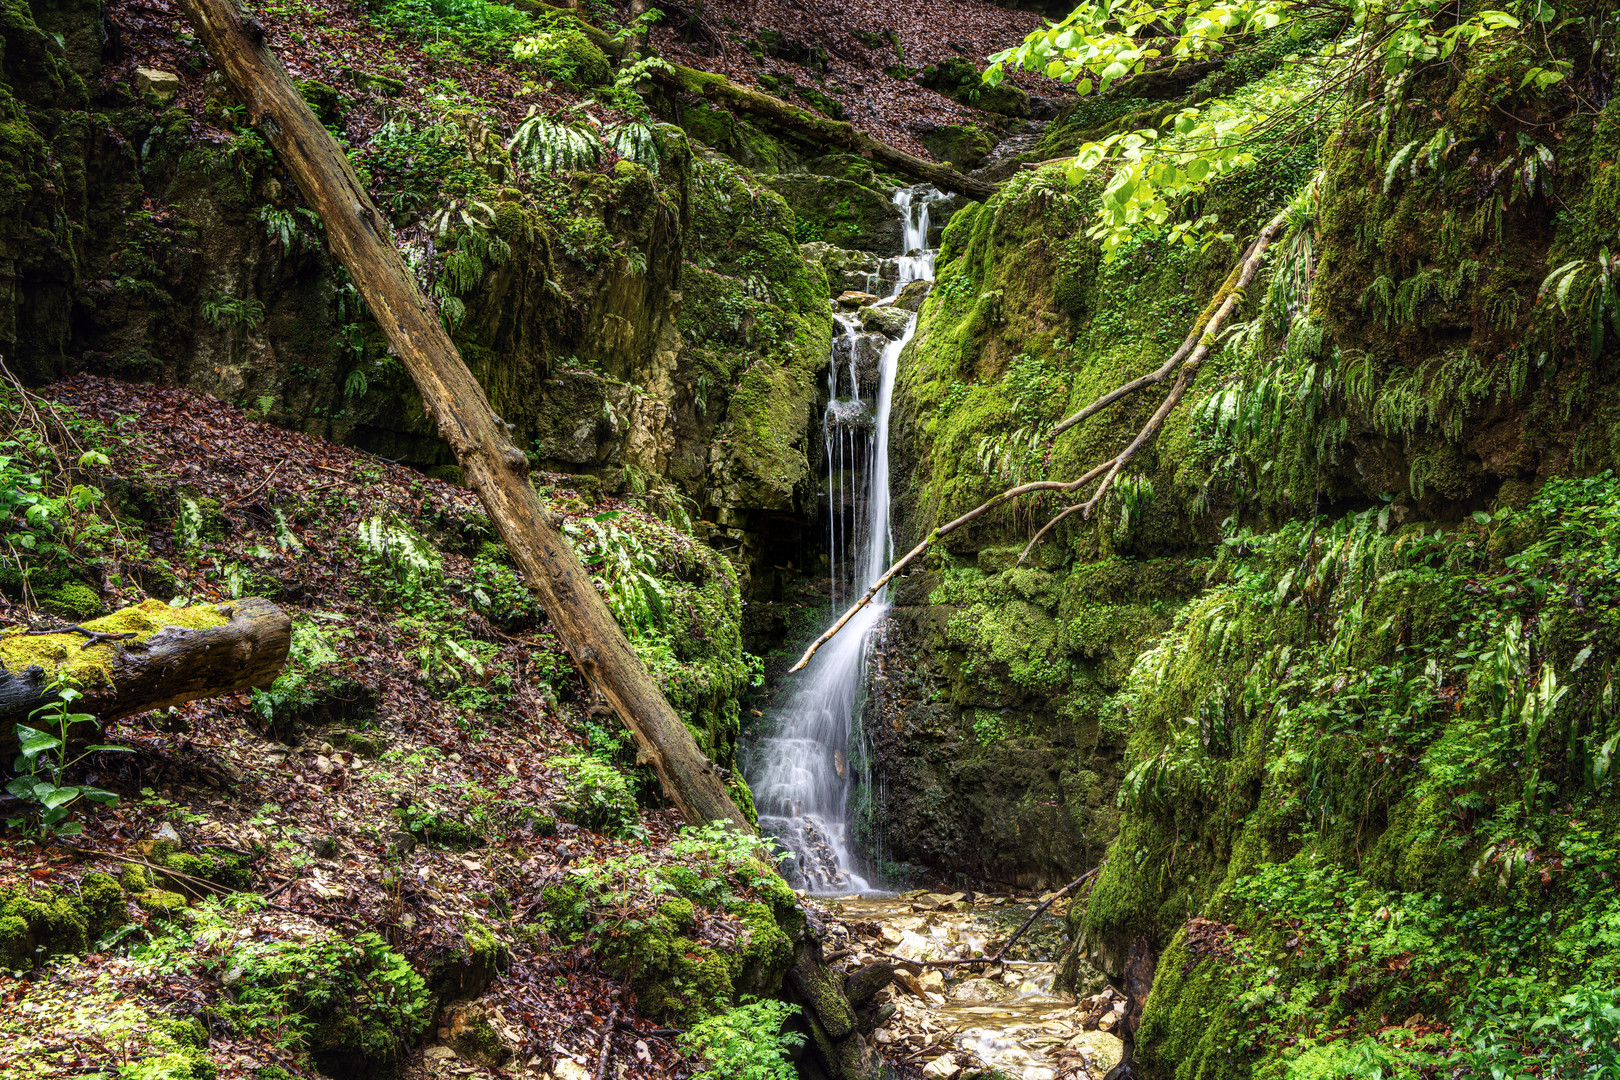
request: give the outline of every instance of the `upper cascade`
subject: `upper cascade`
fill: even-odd
[[[889,608],[885,589],[817,656],[796,682],[784,706],[768,719],[770,734],[748,749],[743,768],[753,792],[762,831],[778,839],[794,857],[788,871],[795,884],[821,894],[869,890],[874,884],[857,869],[848,834],[847,802],[858,771],[864,771],[865,753],[851,745],[864,697],[865,678],[870,656],[869,634]],[[828,474],[830,573],[834,606],[866,591],[886,571],[891,555],[889,444],[890,414],[899,356],[915,332],[917,315],[907,311],[902,330],[880,347],[875,372],[863,374],[863,337],[855,320],[840,314],[828,374],[829,402],[823,418]],[[902,219],[902,249],[894,261],[893,286],[875,308],[892,308],[906,285],[933,278],[935,251],[927,247],[930,203],[943,196],[937,189],[923,187],[900,189],[893,197]]]

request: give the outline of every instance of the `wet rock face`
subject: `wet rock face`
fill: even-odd
[[[842,177],[800,173],[767,177],[765,182],[783,196],[798,217],[802,240],[818,240],[842,248],[887,255],[897,251],[901,242],[902,227],[891,199],[886,194]]]

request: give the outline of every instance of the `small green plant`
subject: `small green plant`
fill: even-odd
[[[558,122],[542,114],[532,113],[518,127],[508,145],[517,163],[526,170],[545,173],[586,171],[594,169],[600,164],[602,144],[596,133],[586,129]]]
[[[567,790],[566,815],[574,822],[596,831],[619,837],[640,837],[644,834],[635,800],[626,778],[609,764],[589,755],[563,755],[549,760],[547,764],[562,775]]]
[[[74,729],[101,725],[93,714],[70,711],[72,704],[83,696],[73,687],[58,685],[55,689],[56,699],[29,715],[40,726],[14,725],[20,751],[12,768],[17,774],[6,786],[6,792],[33,805],[30,814],[5,820],[10,828],[28,827],[30,823],[42,838],[77,835],[83,831],[83,822],[66,820],[81,803],[117,804],[117,794],[89,785],[69,783],[66,778],[67,771],[90,754],[103,751],[132,753],[129,747],[101,744],[88,746],[76,756],[70,756],[70,738]]]
[[[387,521],[380,515],[361,521],[357,529],[362,564],[376,589],[384,598],[395,601],[409,611],[424,605],[442,582],[442,560],[434,548],[403,524]]]
[[[343,659],[334,647],[337,640],[353,636],[353,631],[341,626],[323,625],[316,618],[330,624],[346,621],[346,617],[335,613],[315,612],[308,618],[301,615],[294,621],[286,666],[269,689],[253,689],[251,706],[264,722],[273,723],[291,713],[314,706],[329,688],[330,679],[327,669]]]
[[[234,298],[218,295],[201,303],[202,318],[217,329],[227,324],[243,327],[255,327],[263,322],[265,314],[264,304],[256,298]]]
[[[775,1000],[765,1000],[742,1005],[700,1022],[680,1037],[681,1046],[705,1059],[706,1067],[693,1076],[693,1080],[794,1080],[797,1074],[789,1055],[805,1042],[802,1033],[782,1031],[784,1022],[798,1012],[798,1006]]]

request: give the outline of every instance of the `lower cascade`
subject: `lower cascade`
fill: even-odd
[[[848,834],[847,802],[860,765],[850,747],[862,704],[870,634],[888,609],[886,587],[813,660],[789,691],[786,703],[768,719],[768,735],[751,748],[744,765],[764,832],[780,841],[792,856],[786,866],[795,885],[822,894],[867,891],[875,885],[857,869]],[[880,347],[874,388],[870,368],[870,339],[852,317],[840,314],[828,374],[829,400],[823,419],[827,458],[832,599],[839,610],[869,589],[887,569],[891,550],[888,434],[890,411],[899,357],[915,331],[916,313],[907,311],[903,327]],[[930,203],[942,195],[933,188],[901,188],[893,198],[903,217],[902,254],[893,261],[894,281],[888,294],[873,307],[904,311],[895,304],[908,283],[933,280],[934,250],[927,248]]]

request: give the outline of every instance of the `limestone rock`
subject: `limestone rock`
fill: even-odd
[[[922,1070],[922,1075],[929,1080],[950,1080],[960,1072],[960,1067],[953,1054],[945,1054],[927,1063]]]
[[[1013,988],[987,978],[973,978],[964,981],[953,990],[951,998],[955,1002],[969,1004],[983,1004],[1000,1002],[1015,996]]]
[[[1123,1042],[1115,1036],[1100,1032],[1083,1032],[1071,1038],[1066,1045],[1066,1049],[1080,1052],[1086,1058],[1089,1072],[1093,1075],[1102,1075],[1118,1064],[1123,1057]]]
[[[152,96],[159,104],[167,104],[177,96],[181,87],[181,81],[178,75],[164,70],[137,66],[135,79],[137,88],[141,93]]]
[[[881,298],[871,293],[854,290],[846,290],[836,298],[836,302],[842,307],[855,308],[876,304]]]
[[[898,339],[904,332],[911,319],[911,312],[892,305],[880,305],[862,308],[858,313],[862,328],[869,332],[880,332],[893,339]]]
[[[919,985],[925,993],[943,993],[945,988],[943,973],[938,968],[927,968],[918,978]]]
[[[591,1074],[589,1070],[570,1059],[564,1058],[551,1067],[551,1076],[556,1080],[591,1080]]]

